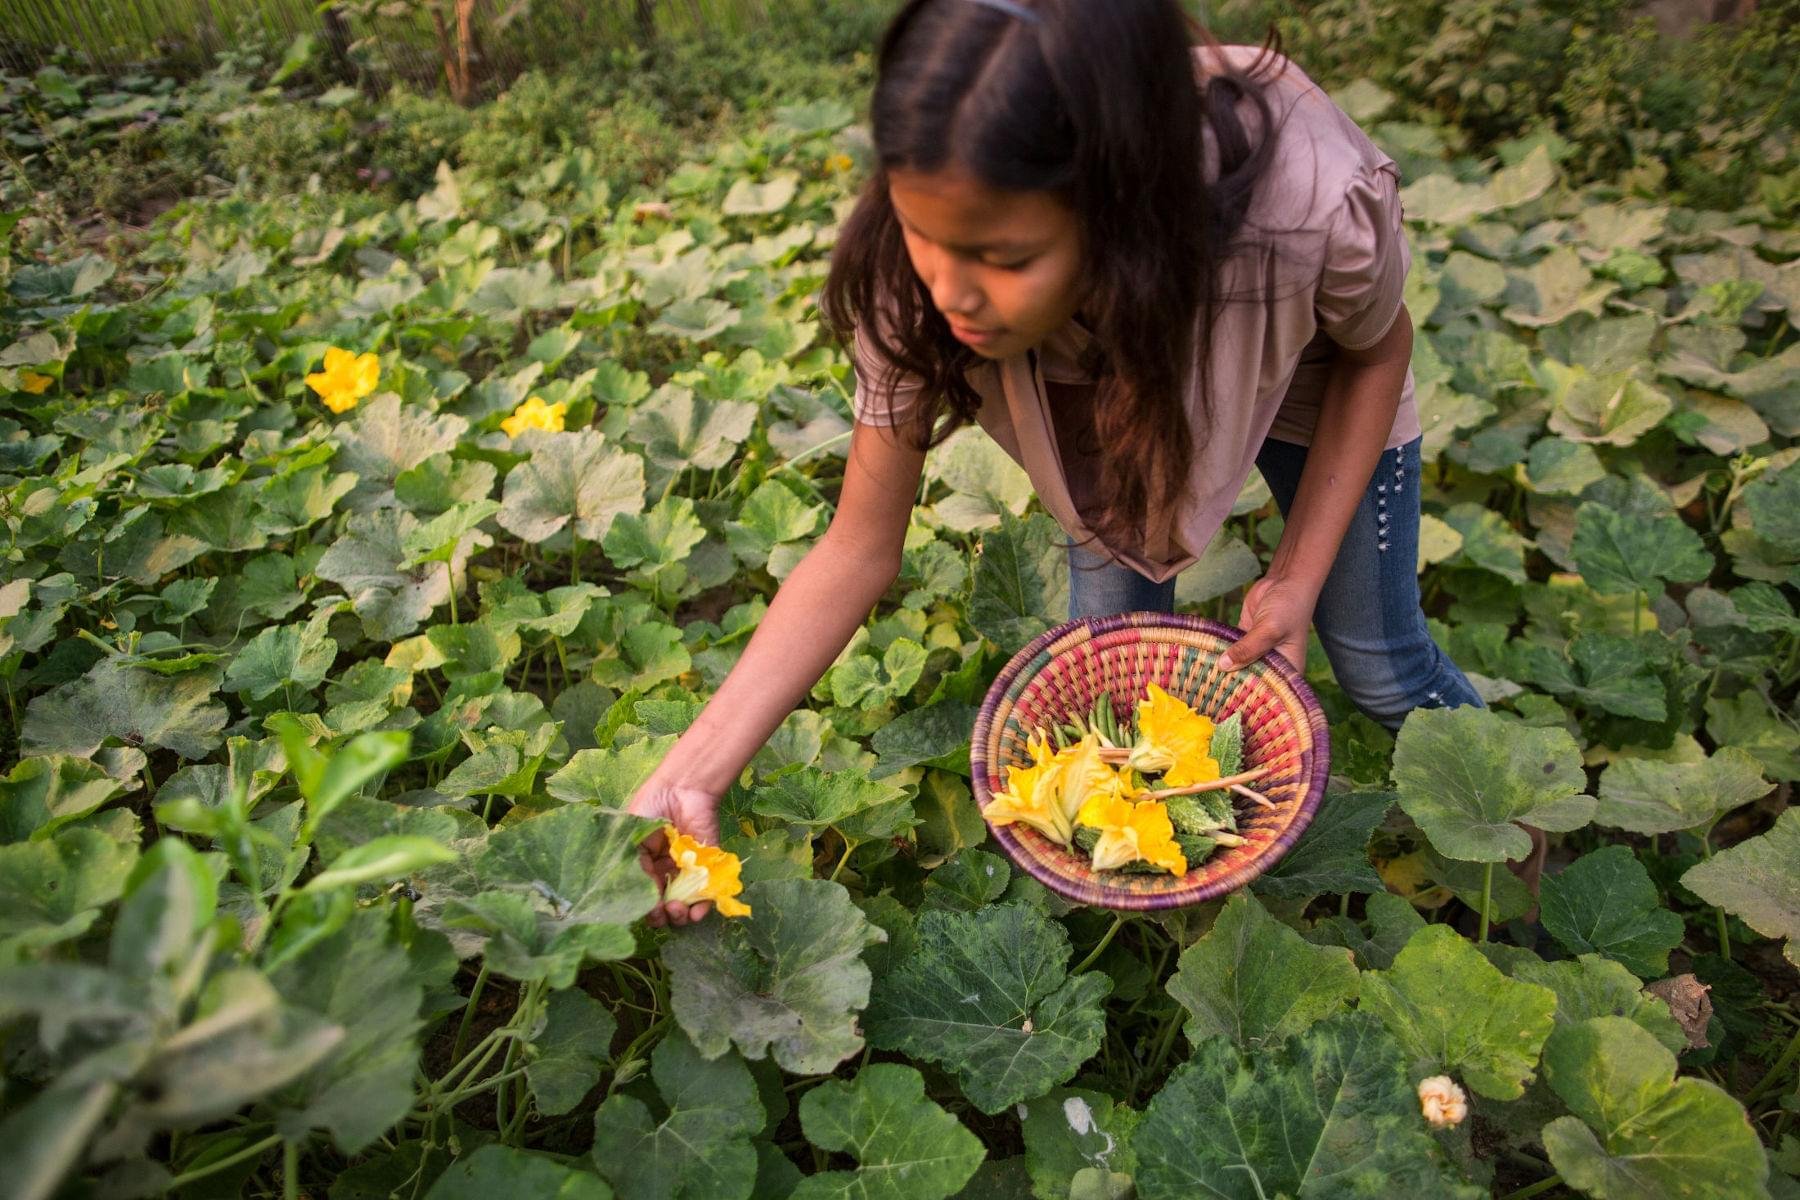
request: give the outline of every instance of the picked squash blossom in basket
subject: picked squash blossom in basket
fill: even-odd
[[[740,875],[741,864],[738,856],[718,847],[707,845],[669,825],[663,829],[669,844],[669,855],[679,869],[664,887],[664,900],[691,904],[707,901],[715,903],[721,915],[727,917],[751,916],[752,908],[737,899],[742,890]]]
[[[1155,684],[1149,684],[1131,725],[1123,725],[1114,714],[1110,695],[1097,696],[1089,713],[1054,728],[1055,748],[1043,730],[1026,742],[1033,763],[1026,767],[1007,765],[1008,787],[994,795],[984,814],[996,825],[1026,824],[1056,844],[1088,852],[1095,870],[1160,871],[1183,874],[1222,846],[1242,845],[1226,785],[1235,784],[1242,755],[1242,719],[1236,714],[1216,724]],[[1240,785],[1238,790],[1267,803]]]

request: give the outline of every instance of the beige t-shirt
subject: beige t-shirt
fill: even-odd
[[[1309,445],[1336,346],[1364,349],[1385,336],[1399,312],[1410,256],[1402,225],[1396,165],[1297,67],[1285,60],[1265,90],[1278,131],[1272,158],[1256,186],[1243,239],[1248,247],[1223,261],[1213,341],[1195,351],[1208,356],[1213,413],[1209,422],[1201,416],[1198,383],[1188,402],[1195,454],[1188,489],[1169,511],[1151,513],[1141,545],[1110,547],[1120,559],[1154,581],[1166,580],[1194,561],[1228,516],[1266,437]],[[1049,385],[1092,384],[1078,365],[1089,334],[1073,321],[1030,353],[979,364],[967,376],[981,400],[976,420],[1029,475],[1042,503],[1074,540],[1093,536],[1079,513],[1094,499],[1098,460],[1089,447],[1059,445],[1058,426],[1067,434],[1071,421],[1053,419]],[[877,426],[903,422],[923,386],[916,378],[894,382],[891,397],[876,394],[885,366],[859,337],[856,347],[856,420]],[[1386,448],[1396,448],[1421,434],[1410,369]],[[1225,47],[1222,52],[1244,67],[1257,55],[1256,47]],[[1238,110],[1254,138],[1258,136],[1254,108],[1246,102]],[[1059,398],[1081,394],[1058,387]]]

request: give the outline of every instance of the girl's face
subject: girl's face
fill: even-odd
[[[889,196],[902,229],[911,264],[956,337],[985,358],[1000,359],[1031,349],[1069,321],[1078,307],[1077,283],[1081,261],[1079,232],[1073,210],[1049,192],[1000,192],[957,170],[949,169],[933,173],[894,171],[889,175]]]

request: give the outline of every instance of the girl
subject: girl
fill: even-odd
[[[783,584],[735,670],[634,798],[631,808],[713,841],[718,797],[829,666],[896,577],[926,448],[975,420],[1029,473],[1041,502],[1070,535],[1071,616],[1172,609],[1176,574],[1207,547],[1256,464],[1286,520],[1267,574],[1247,590],[1230,668],[1273,650],[1303,665],[1309,626],[1315,626],[1338,681],[1362,711],[1392,729],[1415,707],[1481,703],[1467,680],[1428,636],[1416,574],[1420,429],[1408,367],[1413,327],[1401,299],[1409,263],[1393,163],[1297,68],[1273,52],[1203,42],[1175,0],[910,0],[895,17],[881,45],[871,119],[878,166],[839,236],[823,298],[825,316],[856,349],[855,425],[839,504],[828,531]],[[673,870],[659,836],[646,844],[646,866],[661,876]],[[682,925],[708,909],[670,902],[655,918]]]

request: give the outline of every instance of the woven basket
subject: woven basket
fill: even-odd
[[[1249,883],[1283,856],[1307,827],[1324,794],[1329,766],[1329,742],[1325,718],[1310,688],[1275,652],[1235,671],[1222,670],[1218,658],[1242,631],[1207,619],[1140,611],[1113,617],[1076,619],[1045,632],[1016,654],[991,685],[974,726],[971,755],[974,792],[983,810],[1005,783],[1006,765],[1030,766],[1026,742],[1035,728],[1051,726],[1087,712],[1099,691],[1111,692],[1120,721],[1125,721],[1151,681],[1216,721],[1243,713],[1244,769],[1268,765],[1272,770],[1252,785],[1275,805],[1269,810],[1242,800],[1236,806],[1243,846],[1220,849],[1184,876],[1093,871],[1086,854],[1059,846],[1025,825],[991,826],[991,832],[1012,861],[1064,897],[1080,903],[1123,910],[1155,910],[1190,905],[1222,896]]]

